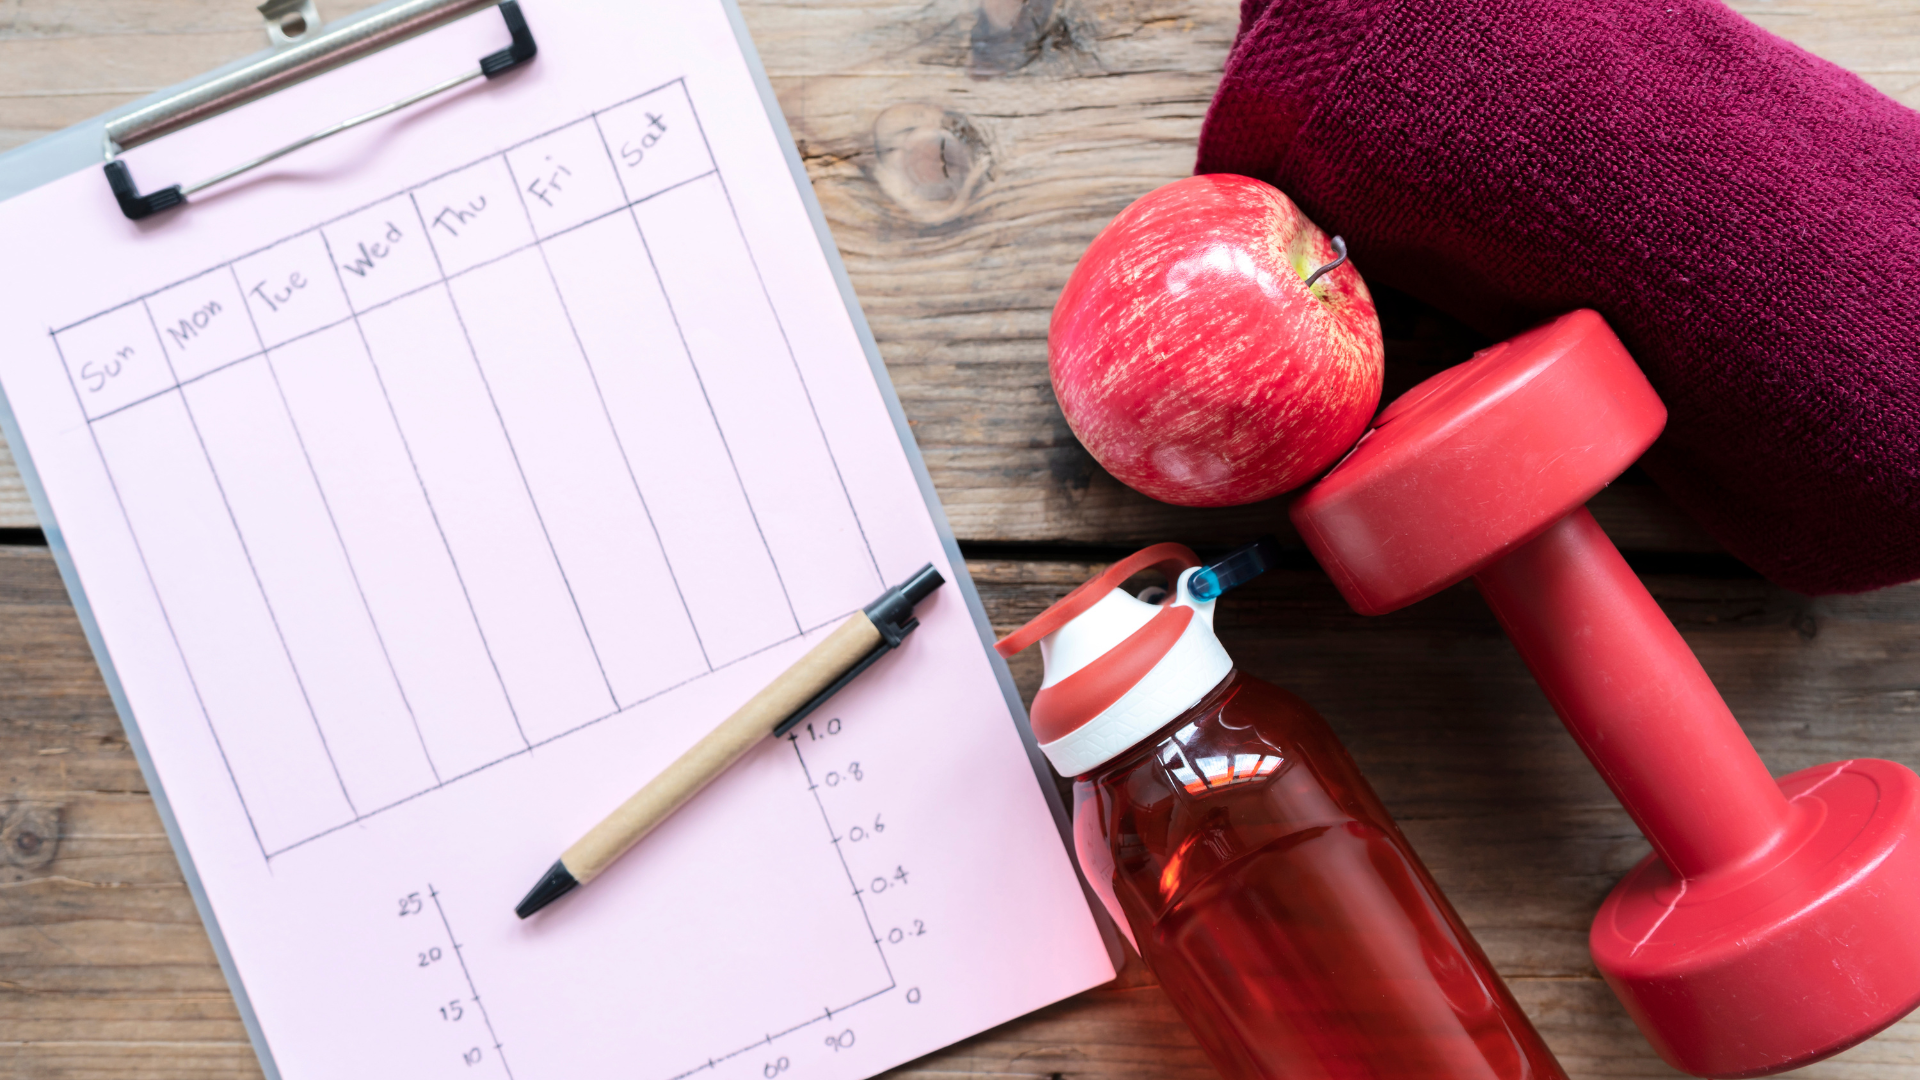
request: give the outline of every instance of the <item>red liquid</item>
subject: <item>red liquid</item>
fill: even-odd
[[[1296,696],[1235,672],[1201,702],[1153,737],[1076,783],[1076,836],[1083,866],[1136,943],[1216,1068],[1229,1080],[1311,1080],[1315,1078],[1564,1080],[1564,1074],[1322,718]]]

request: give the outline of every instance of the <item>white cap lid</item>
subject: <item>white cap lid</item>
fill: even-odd
[[[1226,677],[1233,663],[1213,632],[1213,600],[1197,601],[1188,589],[1194,566],[1180,571],[1170,600],[1150,604],[1115,587],[1040,641],[1046,672],[1032,712],[1041,748],[1057,771],[1066,776],[1082,775],[1120,755],[1194,705]]]

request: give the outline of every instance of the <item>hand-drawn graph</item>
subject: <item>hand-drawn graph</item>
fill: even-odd
[[[888,929],[885,938],[877,929],[867,900],[875,895],[906,888],[913,878],[905,865],[874,864],[857,873],[845,846],[864,843],[885,833],[884,813],[874,813],[872,819],[844,829],[837,827],[822,792],[861,783],[861,762],[854,760],[843,769],[822,769],[819,774],[809,765],[802,744],[828,741],[842,729],[838,718],[822,718],[786,736],[824,825],[886,977],[887,984],[852,1000],[823,1005],[820,1012],[679,1072],[666,1080],[684,1080],[757,1050],[772,1050],[778,1042],[814,1028],[825,1033],[824,1045],[835,1051],[852,1048],[857,1042],[857,1032],[845,1023],[845,1014],[857,1006],[901,989],[893,967],[887,956],[887,945],[902,945],[909,937],[924,936],[927,929],[923,920],[905,919],[902,926]],[[774,1051],[760,1068],[764,1078],[775,1080],[788,1069],[791,1059]],[[920,992],[917,987],[906,989],[910,1002],[918,1003]]]
[[[399,896],[397,917],[425,925],[416,941],[418,951],[405,965],[429,981],[425,988],[431,998],[449,1058],[455,1054],[466,1067],[489,1066],[476,1075],[494,1075],[514,1080],[513,1073],[473,975],[439,893],[429,881],[423,888]]]
[[[784,1050],[788,1040],[808,1034],[821,1036],[813,1051],[835,1053],[858,1044],[858,1032],[847,1015],[860,1005],[899,991],[910,1005],[920,1002],[919,986],[902,987],[887,950],[908,947],[929,933],[925,920],[900,916],[878,925],[868,901],[888,893],[897,898],[910,890],[914,876],[895,848],[875,852],[887,830],[886,813],[870,797],[839,801],[830,809],[829,797],[848,795],[860,787],[872,765],[848,757],[859,743],[840,740],[844,722],[838,717],[820,717],[788,736],[796,780],[804,783],[825,830],[820,856],[827,859],[826,846],[845,877],[848,899],[859,907],[860,919],[875,955],[884,984],[850,999],[822,1004],[816,1014],[788,1017],[791,1022],[672,1073],[651,1066],[640,1074],[658,1080],[685,1080],[763,1050],[758,1070],[766,1080],[776,1080],[793,1066],[797,1053]],[[502,1036],[483,998],[465,947],[455,931],[440,892],[430,883],[397,896],[397,917],[408,925],[407,951],[399,960],[417,982],[419,1009],[449,1075],[487,1075],[489,1068],[512,1080],[514,1075]],[[456,1057],[461,1066],[487,1066],[477,1073],[452,1068]],[[864,849],[869,857],[849,856],[848,848]],[[812,746],[817,759],[809,763],[808,748]],[[381,953],[382,964],[393,959]]]
[[[268,858],[564,735],[848,613],[882,588],[880,573],[683,82],[674,81],[52,333],[262,855]]]

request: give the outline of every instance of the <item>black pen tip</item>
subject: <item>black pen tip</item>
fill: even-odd
[[[556,861],[542,878],[516,907],[515,912],[519,918],[525,919],[577,887],[579,883],[562,861]]]

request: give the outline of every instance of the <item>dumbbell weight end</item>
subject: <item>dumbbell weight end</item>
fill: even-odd
[[[1817,1060],[1869,1037],[1920,1004],[1920,778],[1897,762],[1856,760],[1820,766],[1774,781],[1691,650],[1588,512],[1582,507],[1474,575],[1476,583],[1571,733],[1655,849],[1609,895],[1589,934],[1594,961],[1655,1048],[1675,1067],[1703,1077],[1767,1075]]]

